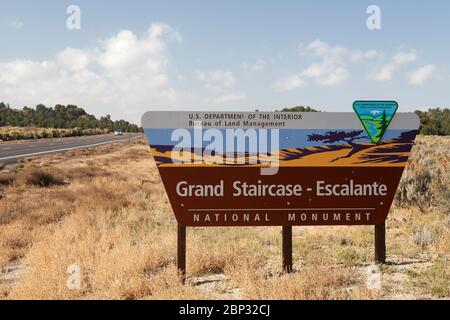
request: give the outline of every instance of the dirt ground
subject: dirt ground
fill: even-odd
[[[176,271],[176,223],[163,187],[146,143],[142,140],[122,143],[38,158],[3,168],[0,177],[0,297],[7,299],[366,299],[450,299],[450,216],[438,207],[408,206],[393,206],[387,222],[387,265],[378,266],[373,263],[373,227],[295,227],[293,233],[294,273],[281,274],[281,228],[188,228],[187,284],[182,286]],[[418,152],[435,142],[448,150],[450,140],[429,140],[420,136]],[[444,152],[443,169],[448,170],[448,158]],[[418,167],[418,163],[412,162],[412,168]],[[417,162],[417,155],[411,158]]]

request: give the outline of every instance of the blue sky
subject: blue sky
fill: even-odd
[[[146,110],[273,110],[284,106],[307,105],[328,111],[351,111],[354,99],[398,100],[400,111],[449,106],[450,68],[450,1],[436,1],[268,1],[44,1],[0,1],[0,7],[0,99],[14,106],[63,103],[77,104],[97,115],[108,113],[114,118],[124,118],[137,122]],[[66,27],[67,7],[73,3],[81,8],[81,30],[70,30]],[[368,6],[374,4],[381,8],[381,30],[369,30],[366,25]]]

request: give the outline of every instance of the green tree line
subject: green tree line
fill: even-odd
[[[450,109],[446,108],[432,108],[426,111],[414,111],[419,116],[421,124],[420,126],[419,133],[425,135],[437,135],[441,136],[450,135]],[[295,107],[287,107],[282,109],[281,112],[319,112],[311,107],[297,106]]]
[[[427,111],[416,111],[415,113],[419,116],[421,124],[420,127],[420,133],[426,135],[440,135],[438,136],[450,135],[450,109],[446,108],[443,109],[439,108],[431,109]]]
[[[112,131],[119,129],[125,132],[139,132],[139,127],[124,120],[120,120],[112,121],[110,115],[103,116],[98,119],[93,115],[88,114],[84,109],[73,105],[57,105],[53,108],[40,104],[33,108],[25,107],[21,109],[14,109],[2,102],[0,104],[0,126],[6,126],[52,128],[69,128],[92,129],[97,128]],[[450,109],[446,108],[433,108],[426,111],[415,111],[421,121],[420,134],[429,135],[450,135]],[[280,111],[287,112],[319,112],[311,107],[297,106],[295,107],[285,107]]]
[[[138,132],[140,128],[136,125],[124,120],[120,120],[112,121],[110,115],[103,116],[98,119],[93,115],[88,114],[84,109],[74,105],[57,105],[53,108],[40,104],[33,108],[25,107],[21,109],[14,109],[2,102],[0,104],[0,126],[32,127],[61,129],[66,128],[92,129],[96,128],[111,131],[119,129],[125,132]]]
[[[308,106],[296,106],[294,107],[286,107],[281,110],[281,112],[319,112],[319,111]]]

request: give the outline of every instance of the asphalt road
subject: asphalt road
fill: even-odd
[[[41,140],[12,143],[0,143],[0,163],[3,164],[12,163],[24,158],[29,157],[40,156],[48,154],[62,152],[71,150],[98,146],[133,139],[134,139],[143,135],[139,133],[125,133],[121,136],[107,135],[72,137],[49,140]]]

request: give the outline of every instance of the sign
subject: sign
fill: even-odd
[[[146,112],[141,122],[178,223],[184,226],[283,226],[306,225],[379,225],[384,224],[419,127],[419,119],[414,113],[399,113],[394,116],[398,104],[389,102],[357,102],[354,106],[356,113],[310,112],[306,113],[264,112]]]
[[[390,124],[398,108],[397,102],[393,101],[356,101],[353,105],[354,110],[358,116],[365,130],[372,142],[376,143],[380,142],[383,136]]]

